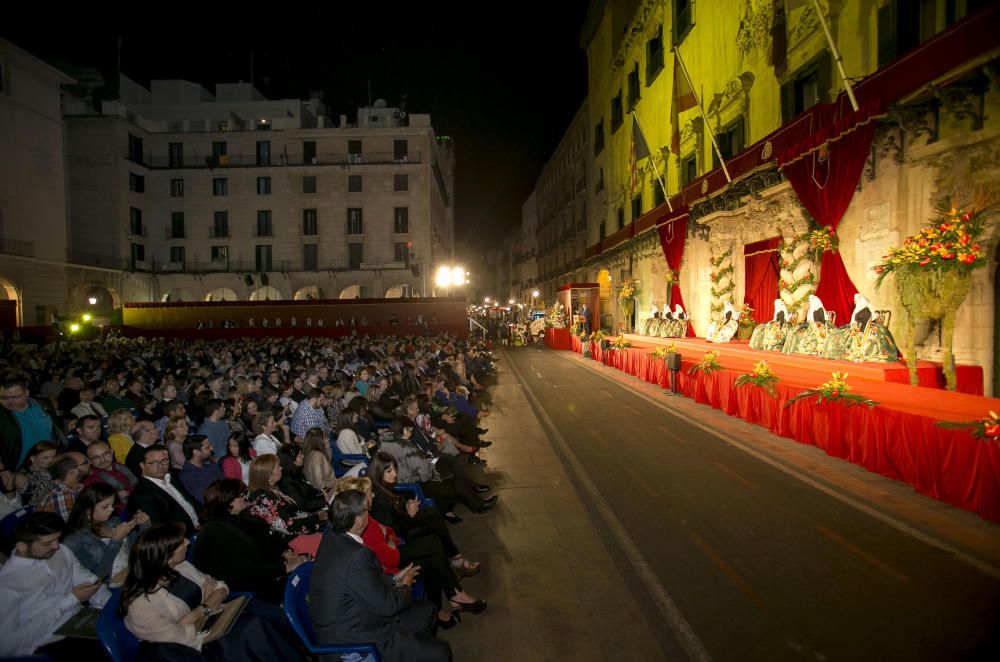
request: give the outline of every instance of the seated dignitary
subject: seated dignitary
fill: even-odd
[[[157,444],[145,449],[140,463],[141,475],[138,484],[130,497],[129,510],[133,512],[141,510],[147,514],[153,524],[164,524],[176,522],[183,524],[187,535],[193,534],[199,527],[196,502],[187,493],[179,481],[173,481],[169,471],[170,459],[166,447]]]
[[[436,621],[436,609],[431,602],[412,600],[411,587],[418,570],[412,563],[394,576],[385,575],[374,552],[364,545],[361,535],[368,525],[369,498],[362,491],[348,490],[337,495],[330,506],[330,527],[323,535],[312,576],[310,595],[310,613],[319,644],[374,643],[386,662],[443,661],[451,659],[448,643],[432,638],[431,633]]]

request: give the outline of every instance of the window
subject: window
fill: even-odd
[[[829,51],[824,50],[818,57],[808,64],[796,75],[781,86],[781,108],[783,121],[789,120],[815,105],[829,101],[830,79],[832,62]]]
[[[262,237],[268,237],[273,236],[272,219],[272,214],[270,210],[257,210],[257,217],[255,236]]]
[[[144,176],[129,172],[129,186],[131,192],[144,193]]]
[[[228,182],[227,178],[213,178],[213,196],[223,197],[228,195]]]
[[[271,179],[268,175],[267,177],[257,177],[257,195],[271,195]]]
[[[646,86],[648,87],[656,78],[664,66],[664,50],[662,34],[662,23],[657,29],[656,35],[649,40],[646,45]]]
[[[363,244],[359,243],[351,243],[348,245],[349,253],[349,269],[356,270],[360,269],[363,261]]]
[[[314,176],[304,176],[302,180],[302,192],[305,194],[315,194],[317,191],[317,178]]]
[[[745,127],[743,115],[741,116],[724,128],[721,132],[716,135],[717,142],[724,159],[728,160],[743,151],[745,147]],[[719,167],[720,165],[717,153],[713,149],[713,168]]]
[[[604,134],[603,117],[600,122],[595,126],[594,133],[594,155],[597,156],[604,150]]]
[[[136,268],[137,263],[141,263],[145,262],[145,254],[144,245],[132,243],[131,245],[131,265],[133,269]]]
[[[408,174],[395,174],[393,182],[394,186],[394,191],[399,192],[403,192],[408,191]]]
[[[620,90],[615,98],[613,98],[611,102],[611,130],[612,134],[616,132],[618,128],[622,125],[623,120],[622,94]]]
[[[183,167],[183,143],[175,143],[168,143],[168,164],[170,168],[179,168]]]
[[[675,45],[679,45],[690,31],[693,25],[693,0],[674,0],[673,41]]]
[[[223,141],[214,141],[212,144],[212,157],[215,162],[219,162],[221,156],[227,156],[227,142]]]
[[[659,206],[665,203],[666,199],[664,194],[662,186],[659,181],[654,184],[654,208]]]
[[[318,244],[313,243],[303,245],[303,268],[308,271],[318,271]]]
[[[185,218],[183,212],[173,212],[171,215],[171,225],[169,238],[174,239],[181,239],[185,238]]]
[[[215,211],[213,219],[213,225],[211,235],[212,238],[225,238],[229,237],[228,217],[228,211]]]
[[[599,226],[599,241],[603,241],[606,237],[606,224],[603,220]]]
[[[362,163],[362,140],[348,140],[348,163]]]
[[[255,254],[256,272],[264,272],[271,271],[272,267],[272,245],[255,245]]]
[[[635,108],[640,98],[640,91],[641,87],[639,73],[639,64],[636,62],[633,69],[627,76],[628,100],[628,108],[630,112]]]
[[[393,159],[398,162],[408,162],[408,141],[405,139],[398,139],[394,141]]]
[[[410,257],[410,242],[396,242],[394,245],[394,261],[398,263],[404,263],[408,268]]]
[[[691,155],[683,159],[681,163],[681,177],[682,187],[692,182],[698,176],[697,167],[697,159],[695,154],[691,154]]]
[[[271,145],[270,141],[256,141],[256,166],[271,166]]]
[[[394,207],[394,233],[409,233],[408,220],[408,207]]]
[[[184,197],[184,179],[175,178],[170,180],[170,193],[171,197]]]
[[[632,198],[631,203],[631,216],[632,222],[639,218],[642,214],[642,197],[641,193]]]
[[[226,263],[228,262],[228,246],[211,246],[211,261]]]
[[[316,143],[315,141],[303,141],[303,164],[313,164],[317,162]]]
[[[138,236],[145,236],[145,233],[142,221],[142,212],[139,208],[130,207],[130,234]]]
[[[314,236],[318,234],[317,227],[317,209],[303,209],[303,236]]]
[[[604,190],[604,170],[602,166],[598,170],[598,174],[597,181],[595,187],[597,192],[600,192]]]
[[[363,217],[361,208],[347,208],[347,224],[346,233],[356,235],[363,234]]]
[[[619,207],[617,210],[617,229],[619,230],[624,229],[625,225],[625,211],[623,207]]]
[[[362,192],[363,188],[363,182],[362,175],[348,175],[348,192]]]
[[[174,246],[170,248],[170,262],[183,268],[185,261],[185,247],[181,246]]]
[[[128,136],[128,159],[137,163],[143,163],[143,139],[136,136],[130,133]]]

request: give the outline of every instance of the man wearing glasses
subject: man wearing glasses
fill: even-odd
[[[65,435],[53,422],[55,418],[54,411],[48,411],[41,402],[29,397],[29,391],[24,381],[19,379],[9,379],[0,386],[0,454],[0,459],[7,468],[16,469],[22,465],[29,451],[40,441],[52,441],[61,447],[66,445]]]
[[[200,526],[194,501],[179,482],[173,482],[169,471],[170,465],[169,452],[165,446],[157,444],[144,449],[140,467],[142,475],[129,500],[129,512],[141,510],[148,515],[152,524],[180,523],[185,526],[187,538],[191,536]]]

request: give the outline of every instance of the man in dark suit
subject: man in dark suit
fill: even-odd
[[[433,638],[432,633],[436,620],[436,607],[428,601],[412,601],[411,588],[417,569],[412,564],[393,577],[385,575],[375,553],[363,544],[361,536],[368,523],[369,497],[361,491],[348,490],[337,495],[329,507],[330,528],[324,535],[318,550],[311,580],[310,611],[318,642],[324,644],[374,643],[384,660],[401,662],[446,661],[451,659],[451,650],[446,642]]]
[[[165,446],[157,444],[144,449],[140,467],[142,475],[129,499],[128,506],[131,512],[143,511],[148,515],[152,524],[180,523],[185,526],[187,538],[191,536],[200,526],[197,516],[197,507],[194,500],[187,493],[179,481],[173,483],[169,472],[170,467],[169,452]]]

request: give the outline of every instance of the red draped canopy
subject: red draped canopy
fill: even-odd
[[[774,300],[777,296],[779,267],[778,266],[778,247],[781,241],[779,237],[744,245],[745,281],[744,303],[754,309],[753,317],[756,323],[760,324],[771,320],[774,314]]]
[[[868,104],[857,111],[841,114],[842,103],[825,104],[811,110],[819,127],[812,134],[778,156],[778,164],[804,206],[816,221],[832,230],[836,230],[853,197],[871,146],[877,119],[882,113],[882,103],[877,101]],[[853,298],[857,290],[847,273],[839,252],[824,253],[819,283],[816,294],[823,302],[826,309],[836,311],[838,320],[847,320],[853,308]]]
[[[679,271],[684,249],[688,217],[686,208],[675,210],[671,216],[660,220],[663,222],[656,225],[663,253],[669,268],[677,275]],[[686,310],[678,280],[672,284],[670,299],[672,305],[679,304]],[[690,320],[686,331],[688,337],[696,337]]]

